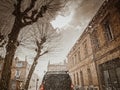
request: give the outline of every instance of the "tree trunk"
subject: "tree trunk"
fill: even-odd
[[[28,90],[29,84],[33,73],[37,64],[38,58],[39,58],[39,54],[38,53],[34,59],[34,61],[31,67],[28,75],[26,81],[24,88],[24,90]]]
[[[6,56],[5,56],[3,68],[1,76],[0,85],[0,90],[9,90],[9,88],[11,76],[12,61],[13,61],[16,49],[17,49],[17,43],[18,45],[17,40],[18,36],[20,31],[22,27],[21,25],[20,27],[21,24],[17,18],[15,18],[15,21],[12,29],[10,34],[8,36],[9,40],[7,45],[6,48]]]

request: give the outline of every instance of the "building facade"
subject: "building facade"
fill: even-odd
[[[11,72],[12,71],[11,75],[11,79],[9,87],[9,90],[22,90],[22,88],[23,88],[28,74],[31,67],[30,63],[29,65],[27,61],[28,60],[22,61],[18,59],[20,58],[16,57],[13,61],[12,66]],[[39,80],[39,78],[37,74],[33,73],[31,78],[28,90],[38,90]],[[1,74],[3,65],[4,61],[3,63],[4,59],[0,57],[0,77],[1,79]]]
[[[19,58],[16,57],[14,61],[13,60],[12,68],[11,81],[10,86],[10,90],[18,90],[22,89],[23,86],[25,82],[27,75],[27,65],[28,65],[27,61],[20,61]]]
[[[94,89],[98,90],[98,81],[97,74],[96,70],[95,63],[93,60],[93,54],[92,47],[91,43],[90,32],[86,29],[78,40],[73,47],[69,53],[67,57],[68,57],[68,69],[71,76],[72,80],[73,83],[76,88],[80,88],[81,90],[85,90]]]
[[[98,76],[100,89],[103,90],[120,90],[120,0],[107,0],[109,1],[105,1],[100,9],[90,24],[91,28],[92,26],[91,30],[92,46],[94,54],[94,62],[95,60]]]
[[[66,64],[66,62],[62,63],[52,64],[49,62],[47,67],[47,71],[68,71]]]
[[[96,14],[88,25],[83,33],[75,44],[71,50],[68,55],[68,68],[70,72],[72,79],[74,85],[80,88],[80,90],[119,90],[120,88],[120,0],[105,0],[104,2]]]

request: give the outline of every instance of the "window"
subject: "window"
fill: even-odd
[[[70,69],[72,67],[73,63],[73,59],[71,57],[70,59]]]
[[[75,73],[74,76],[74,84],[76,85]]]
[[[107,89],[109,87],[111,82],[110,79],[109,73],[107,69],[106,71],[103,71],[104,79],[105,85]]]
[[[79,61],[81,61],[81,58],[80,49],[79,47],[78,56]]]
[[[103,29],[104,27],[105,36],[108,42],[109,41],[113,39],[112,29],[110,23],[108,19],[108,15],[105,20],[103,22]]]
[[[79,85],[79,77],[78,72],[76,73],[77,77],[77,85]]]
[[[22,67],[23,65],[23,63],[22,62],[18,62],[16,65],[16,67]]]
[[[83,74],[82,70],[81,72],[80,70],[80,74],[81,86],[84,86]]]
[[[92,34],[94,36],[92,37],[94,48],[95,46],[95,49],[99,48],[99,43],[97,30],[94,30]]]
[[[74,66],[76,62],[75,57],[74,55],[73,57],[73,60],[74,64],[73,62]]]
[[[89,68],[87,69],[88,75],[89,85],[90,85],[94,84],[92,82],[92,77],[91,70]]]
[[[115,58],[117,59],[114,59],[100,65],[101,79],[100,79],[102,83],[102,86],[103,90],[119,90],[120,88],[120,59],[119,58]]]
[[[16,79],[20,78],[20,75],[21,71],[20,70],[16,70],[15,77],[16,78],[18,78]]]
[[[72,57],[72,63],[74,66],[75,62],[74,57]]]
[[[84,52],[85,58],[88,54],[87,45],[87,41],[85,40],[83,43]]]
[[[75,63],[76,65],[78,58],[77,60],[77,55],[75,53]]]

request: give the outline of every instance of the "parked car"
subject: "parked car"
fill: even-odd
[[[50,71],[46,72],[46,73],[43,78],[42,83],[40,86],[40,90],[73,90],[73,87],[71,79],[67,71]]]

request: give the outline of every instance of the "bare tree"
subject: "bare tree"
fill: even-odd
[[[9,34],[8,35],[8,41],[6,47],[6,53],[5,57],[4,64],[1,77],[0,84],[0,90],[8,90],[9,85],[10,81],[11,73],[11,69],[12,63],[15,53],[16,50],[19,45],[19,42],[17,40],[19,33],[21,30],[23,28],[28,25],[30,25],[38,21],[38,19],[43,17],[46,12],[46,15],[52,14],[53,16],[57,10],[58,11],[61,7],[64,7],[60,5],[63,4],[60,2],[64,0],[59,1],[61,0],[1,0],[0,2],[3,2],[4,4],[2,5],[8,8],[9,8],[5,3],[12,3],[10,4],[14,5],[12,14],[15,18],[13,26]],[[1,37],[0,39],[4,39],[1,33]],[[44,37],[43,40],[44,42]],[[46,18],[48,18],[47,16]]]
[[[57,33],[56,30],[54,30],[50,23],[46,23],[42,22],[43,23],[35,23],[35,25],[31,27],[33,28],[31,29],[32,31],[30,36],[33,38],[26,37],[28,38],[24,39],[25,41],[21,44],[23,45],[24,43],[24,46],[28,46],[35,50],[36,54],[33,61],[32,65],[28,74],[24,88],[24,90],[28,90],[29,85],[31,77],[33,73],[38,62],[39,58],[45,54],[50,53],[48,52],[53,52],[53,48],[54,50],[55,48],[58,43],[58,39],[60,39],[60,35],[59,37],[60,34]],[[26,44],[28,45],[25,45]]]

